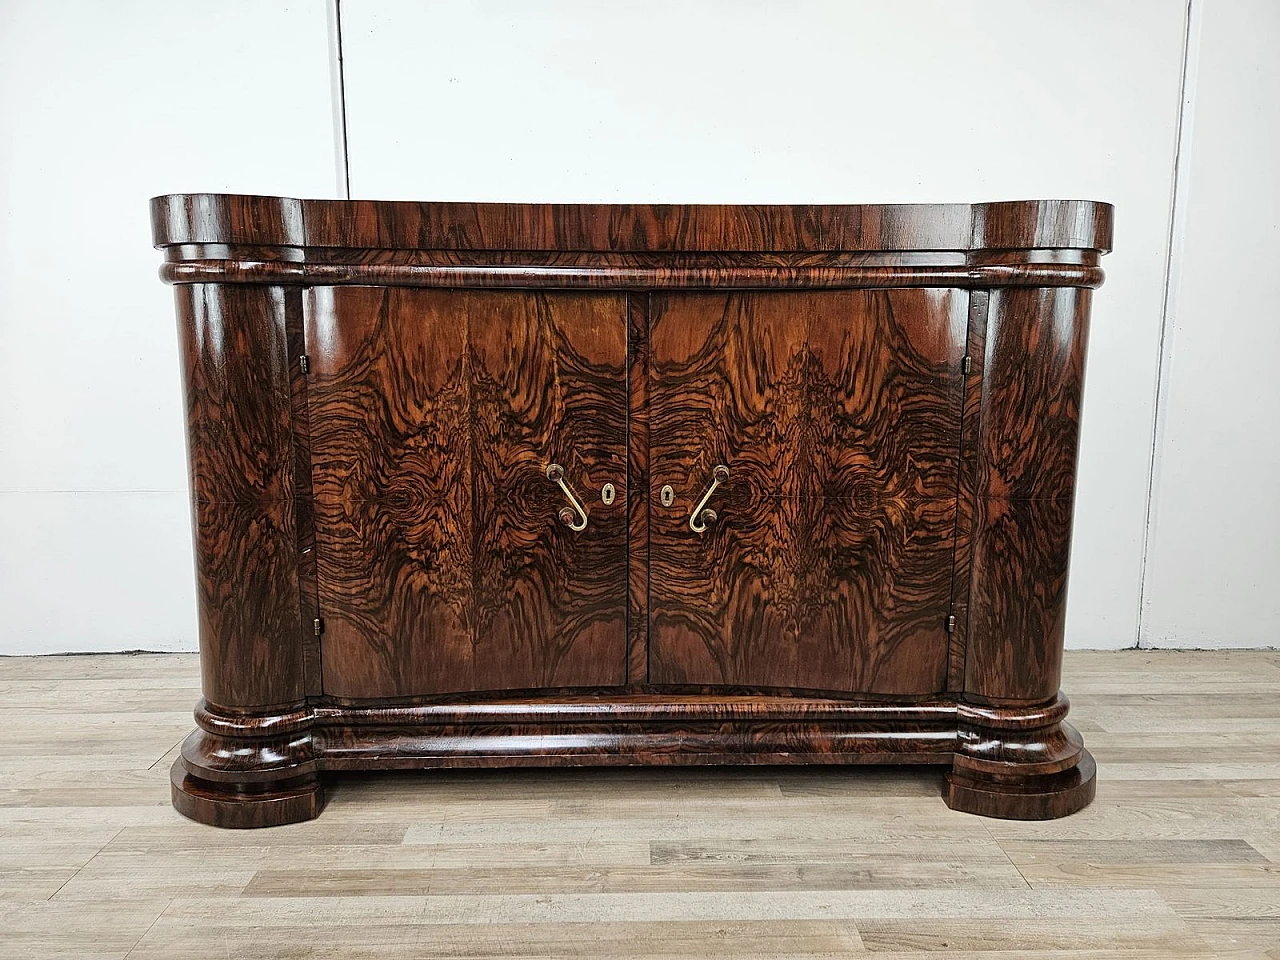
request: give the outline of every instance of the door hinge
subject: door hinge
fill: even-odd
[[[305,375],[309,374],[310,363],[308,355],[304,354],[299,356],[299,364],[301,372]]]
[[[955,615],[949,615],[946,624],[946,631],[949,633],[954,632],[957,621]]]
[[[314,635],[318,637],[323,633],[324,627],[324,623],[322,619],[318,617],[314,619],[313,624]]]
[[[970,374],[972,364],[970,355],[965,355],[962,359],[961,365],[963,374],[966,375]]]

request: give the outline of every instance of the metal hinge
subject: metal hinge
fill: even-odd
[[[313,622],[314,635],[318,637],[323,633],[324,627],[323,619],[316,617]]]
[[[971,356],[965,355],[962,359],[961,365],[963,374],[966,375],[970,374],[972,365]]]
[[[299,358],[299,364],[301,372],[305,375],[309,374],[309,369],[310,367],[308,355],[302,354]]]
[[[951,615],[947,617],[946,630],[949,634],[954,631],[956,626],[957,621],[955,615]]]

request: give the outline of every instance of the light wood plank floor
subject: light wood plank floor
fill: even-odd
[[[1069,653],[1064,686],[1099,766],[1098,798],[1088,810],[1064,820],[1036,824],[986,820],[948,811],[939,798],[940,774],[928,770],[775,769],[480,772],[358,777],[340,781],[319,821],[262,831],[219,831],[184,820],[168,804],[168,770],[198,694],[198,664],[191,656],[0,658],[0,958],[606,957],[663,958],[828,957],[867,953],[883,957],[1280,957],[1280,653]]]

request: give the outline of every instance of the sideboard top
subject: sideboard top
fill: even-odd
[[[400,250],[638,252],[842,252],[1076,249],[1106,252],[1111,246],[1113,207],[1106,202],[1078,200],[1031,200],[969,204],[771,205],[548,204],[314,200],[227,194],[171,194],[151,200],[154,245],[217,244]]]

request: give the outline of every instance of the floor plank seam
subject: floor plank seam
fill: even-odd
[[[96,850],[94,854],[69,877],[46,899],[46,902],[52,902],[64,888],[82,872],[122,833],[124,828],[119,828],[111,837]]]
[[[148,771],[153,770],[168,757],[171,752],[185,741],[187,735],[184,734],[172,745],[163,752],[151,765],[147,767]]]
[[[169,898],[166,903],[165,907],[161,909],[155,918],[124,955],[123,960],[129,960],[140,945],[146,938],[159,921],[173,905],[173,898]]]
[[[1223,656],[1068,652],[1064,689],[1077,690],[1081,731],[1100,759],[1099,796],[1087,813],[1051,823],[1022,823],[955,816],[918,782],[923,770],[897,776],[832,769],[738,777],[678,776],[662,770],[616,777],[496,774],[404,784],[390,776],[337,780],[327,820],[253,835],[197,829],[173,813],[154,773],[183,741],[148,762],[174,729],[167,701],[190,696],[190,682],[152,693],[152,674],[173,662],[105,660],[104,704],[72,716],[87,679],[65,669],[28,695],[12,685],[0,714],[16,732],[12,753],[0,757],[0,777],[12,775],[0,821],[16,842],[0,875],[0,928],[18,924],[0,935],[0,957],[108,956],[117,960],[229,957],[482,956],[725,960],[730,957],[949,956],[1279,960],[1280,800],[1280,658],[1241,652]],[[68,706],[33,715],[25,708],[55,694]],[[105,729],[119,736],[113,752],[96,752]],[[648,943],[639,931],[654,922],[663,933]],[[47,663],[5,667],[42,673]],[[850,931],[868,939],[861,953]]]
[[[984,821],[981,825],[983,830],[1001,853],[1023,882],[1026,889],[1031,890],[1036,889],[1014,861],[999,839],[991,830],[989,825]]]

